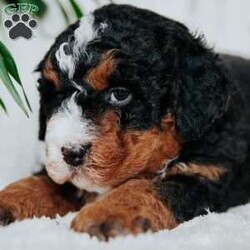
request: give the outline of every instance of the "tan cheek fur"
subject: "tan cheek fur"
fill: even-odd
[[[115,186],[126,180],[139,174],[150,173],[155,173],[163,165],[165,161],[170,159],[177,155],[181,145],[173,126],[173,120],[166,116],[162,121],[162,129],[158,128],[153,128],[146,131],[129,131],[122,133],[119,128],[119,122],[117,116],[114,112],[110,111],[105,114],[99,121],[100,132],[99,139],[93,143],[90,154],[88,171],[90,176],[98,183],[105,186]]]

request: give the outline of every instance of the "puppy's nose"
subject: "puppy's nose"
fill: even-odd
[[[75,166],[78,166],[82,164],[84,159],[84,157],[88,151],[89,147],[89,145],[85,145],[87,146],[81,146],[75,147],[77,146],[66,147],[62,147],[61,149],[64,161],[68,164]]]

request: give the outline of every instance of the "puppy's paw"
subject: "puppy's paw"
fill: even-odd
[[[136,235],[147,231],[151,229],[152,224],[149,218],[146,218],[145,216],[138,214],[129,213],[129,211],[117,211],[111,214],[109,210],[104,209],[91,206],[83,208],[72,222],[71,227],[74,230],[78,232],[83,232],[88,233],[91,237],[96,236],[100,240],[104,241],[108,241],[110,238],[114,238],[118,236],[130,234]]]
[[[4,226],[8,225],[13,222],[15,221],[15,219],[12,213],[9,209],[5,208],[4,207],[0,205],[0,226]]]

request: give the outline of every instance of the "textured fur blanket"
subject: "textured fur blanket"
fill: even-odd
[[[69,225],[74,214],[70,214],[63,218],[59,217],[55,219],[43,218],[26,220],[22,222],[17,222],[5,228],[0,228],[0,249],[16,250],[20,249],[31,250],[36,249],[65,250],[72,249],[77,250],[84,249],[99,250],[131,249],[156,250],[161,249],[176,250],[180,249],[193,250],[221,250],[250,249],[250,204],[238,207],[230,210],[226,213],[220,214],[210,214],[206,216],[197,218],[181,225],[177,228],[171,231],[163,231],[154,234],[150,233],[136,237],[130,236],[115,239],[107,243],[100,242],[94,238],[91,239],[87,234],[79,234],[69,230]]]

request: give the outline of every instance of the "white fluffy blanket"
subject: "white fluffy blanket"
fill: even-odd
[[[183,224],[171,231],[162,231],[158,233],[149,233],[135,237],[131,236],[122,237],[112,240],[108,243],[100,242],[95,238],[91,238],[86,234],[75,233],[69,229],[70,222],[75,214],[70,214],[64,217],[59,217],[55,219],[44,218],[38,219],[31,219],[21,222],[17,222],[4,228],[0,228],[0,249],[17,250],[34,250],[32,249],[41,250],[47,249],[52,250],[70,250],[68,249],[81,250],[85,249],[94,250],[113,250],[117,249],[122,250],[134,249],[151,250],[176,250],[180,249],[191,250],[250,250],[250,204],[247,205],[238,207],[232,209],[226,213],[220,214],[216,214],[212,213],[206,216],[196,218]]]

